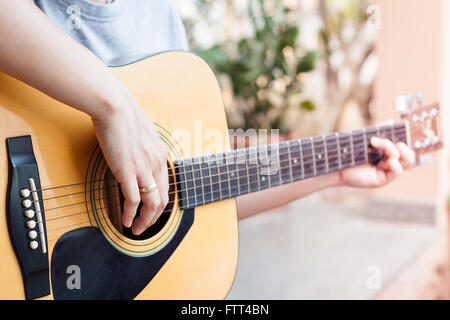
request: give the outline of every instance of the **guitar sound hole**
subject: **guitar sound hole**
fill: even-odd
[[[105,209],[111,222],[116,230],[127,238],[134,240],[145,240],[150,238],[157,234],[166,224],[173,210],[175,196],[174,179],[174,173],[169,173],[169,202],[160,217],[155,224],[151,226],[145,231],[141,235],[137,236],[132,233],[131,228],[127,228],[122,225],[122,218],[124,198],[120,185],[114,177],[110,170],[108,169],[105,175],[105,185],[103,191],[103,198],[105,205]],[[143,203],[141,202],[138,208],[135,219],[139,216]]]

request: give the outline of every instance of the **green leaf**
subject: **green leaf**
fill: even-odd
[[[219,46],[215,46],[208,49],[197,52],[207,63],[219,72],[223,72],[225,73],[230,71],[232,63],[230,56]]]
[[[299,32],[299,28],[296,26],[291,26],[281,33],[280,37],[281,39],[280,43],[281,43],[280,47],[281,51],[284,47],[288,46],[294,48],[295,46],[296,40],[298,36]]]
[[[303,109],[308,111],[312,111],[316,110],[316,107],[314,103],[310,100],[306,100],[302,102],[300,106]]]
[[[310,72],[314,70],[318,56],[316,51],[309,51],[305,56],[301,58],[297,66],[297,73],[308,72]]]

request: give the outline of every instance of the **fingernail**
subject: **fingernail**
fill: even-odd
[[[372,137],[371,139],[371,143],[376,144],[380,143],[381,141],[381,139],[377,137]]]
[[[142,232],[141,228],[133,228],[132,231],[133,234],[137,236],[141,234]]]
[[[130,228],[132,223],[131,219],[128,218],[124,220],[123,224],[126,228]]]

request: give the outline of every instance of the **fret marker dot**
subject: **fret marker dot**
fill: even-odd
[[[343,151],[343,153],[347,153],[347,148],[344,148]]]
[[[260,178],[262,179],[261,180],[264,182],[266,179],[264,176]]]
[[[298,162],[297,158],[296,160],[295,158],[293,161],[294,164],[297,164]]]
[[[233,177],[234,177],[234,173],[231,173],[230,176]]]
[[[319,160],[322,159],[322,154],[318,154],[317,157]]]

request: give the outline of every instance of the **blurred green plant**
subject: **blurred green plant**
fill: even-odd
[[[228,77],[227,82],[232,89],[234,108],[227,108],[229,124],[231,128],[279,129],[281,133],[288,134],[290,130],[288,123],[289,112],[293,107],[313,112],[316,108],[314,101],[301,99],[302,83],[305,74],[314,70],[318,56],[317,52],[303,50],[299,44],[299,28],[298,23],[293,23],[287,18],[292,9],[287,6],[280,0],[250,0],[247,8],[253,32],[251,36],[235,40],[228,40],[206,49],[196,49],[197,53],[205,59],[219,74],[219,78]],[[204,3],[200,5],[205,8]]]
[[[323,22],[323,26],[319,33],[319,38],[321,42],[321,51],[325,68],[326,90],[324,95],[328,109],[328,115],[336,125],[329,130],[346,130],[350,128],[340,126],[349,105],[353,102],[357,104],[363,121],[369,124],[372,118],[370,107],[373,99],[374,89],[374,81],[376,74],[376,68],[370,66],[375,55],[375,42],[377,34],[375,25],[371,26],[369,22],[370,16],[368,9],[373,1],[369,0],[345,0],[340,1],[328,0],[318,0],[318,7],[319,17]],[[367,70],[375,71],[367,76]],[[363,76],[366,70],[365,78]]]

